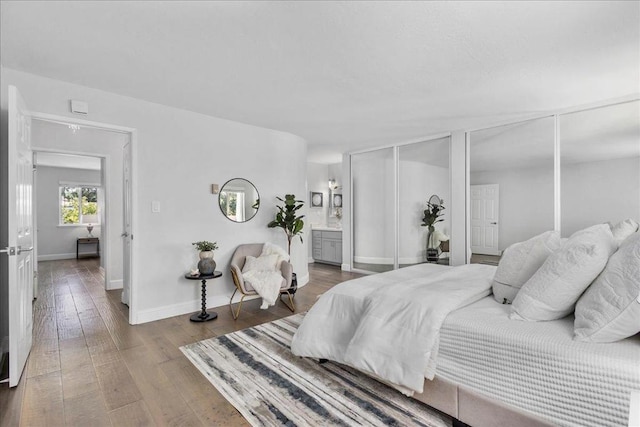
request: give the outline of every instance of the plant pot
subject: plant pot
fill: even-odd
[[[213,257],[214,255],[213,251],[201,251],[199,254],[200,260],[198,263],[198,269],[201,275],[209,275],[214,273],[216,267],[216,263]]]
[[[437,252],[439,252],[437,248],[428,248],[426,252],[427,252],[427,261],[430,262],[437,262],[439,253]]]

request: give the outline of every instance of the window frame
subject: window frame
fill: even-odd
[[[99,192],[101,188],[101,185],[89,183],[82,183],[60,182],[58,185],[58,191],[57,195],[58,199],[58,227],[85,227],[90,224],[94,226],[100,225],[100,214],[101,210]],[[78,195],[78,207],[79,223],[64,223],[63,220],[62,191],[65,188],[73,188],[77,189]],[[82,223],[82,195],[83,189],[93,189],[94,187],[96,190],[97,218],[96,222],[86,223]]]

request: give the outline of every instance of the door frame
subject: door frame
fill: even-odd
[[[38,112],[31,113],[33,119],[60,124],[74,124],[95,129],[128,134],[131,145],[131,194],[132,198],[131,209],[131,248],[129,261],[131,266],[129,312],[129,325],[138,323],[137,289],[134,285],[137,281],[137,273],[134,262],[135,256],[135,244],[133,237],[137,232],[137,207],[135,201],[137,197],[137,130],[133,128],[100,122],[91,121],[77,118]],[[88,152],[74,152],[66,150],[45,149],[34,146],[32,151],[53,152],[99,157],[105,159],[106,169],[103,173],[105,177],[104,188],[108,198],[111,191],[109,183],[111,160],[109,155],[98,155]],[[105,246],[105,288],[106,290],[110,279],[109,264],[110,260],[108,246]],[[105,216],[107,223],[107,230],[112,220],[113,215],[110,211],[110,203],[107,202]],[[109,245],[106,239],[104,244]]]

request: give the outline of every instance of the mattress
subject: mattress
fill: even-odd
[[[550,322],[525,322],[508,319],[509,306],[500,304],[489,296],[449,315],[441,327],[439,357],[436,375],[489,397],[533,413],[557,425],[572,426],[628,426],[630,394],[632,390],[640,390],[640,335],[616,343],[600,344],[573,341],[573,316]]]

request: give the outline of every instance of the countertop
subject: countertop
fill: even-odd
[[[313,231],[337,231],[342,232],[342,228],[331,227],[325,226],[317,226],[313,225],[312,228]]]

